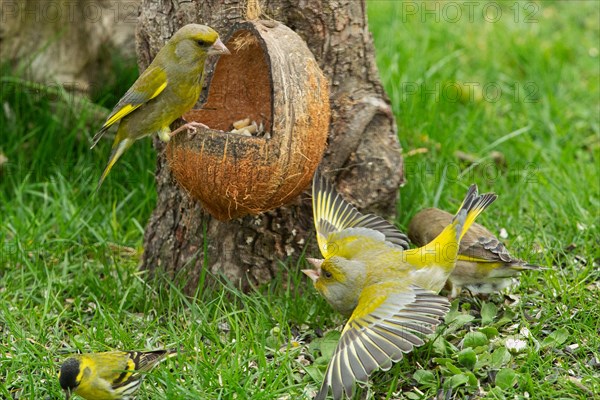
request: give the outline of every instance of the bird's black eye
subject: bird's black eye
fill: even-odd
[[[198,40],[197,42],[199,46],[203,47],[207,45],[207,43],[203,40]]]
[[[328,271],[323,271],[323,275],[324,273],[325,278],[329,279],[332,278],[332,273]]]

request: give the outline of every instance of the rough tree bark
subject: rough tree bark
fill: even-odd
[[[403,166],[394,118],[375,65],[373,42],[367,26],[365,1],[351,0],[269,0],[261,2],[263,14],[290,27],[304,39],[330,82],[332,115],[328,146],[321,168],[329,178],[337,182],[338,190],[361,209],[387,216],[394,214],[397,189],[403,180]],[[208,215],[175,184],[163,154],[164,145],[155,139],[159,156],[156,170],[158,202],[145,231],[145,248],[142,268],[174,277],[183,276],[186,280],[185,291],[194,292],[205,267],[213,274],[222,274],[243,288],[268,281],[281,272],[278,263],[290,257],[297,258],[307,243],[313,242],[311,205],[307,195],[300,196],[290,205],[256,216],[250,216],[228,222],[219,222]],[[143,0],[137,36],[140,67],[145,68],[165,41],[182,25],[193,22],[204,23],[225,34],[233,23],[244,19],[246,3],[238,0],[210,1],[202,0],[180,1]]]

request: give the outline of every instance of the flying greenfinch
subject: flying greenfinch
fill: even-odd
[[[488,230],[488,229],[474,222],[461,241],[456,266],[449,278],[447,284],[451,291],[451,297],[457,297],[464,286],[473,293],[489,293],[496,292],[513,285],[517,282],[516,277],[524,270],[533,270],[542,269],[542,267],[528,263],[511,255],[503,244]],[[436,208],[429,208],[421,211],[414,216],[409,224],[408,235],[413,244],[417,246],[422,246],[437,236],[452,219],[452,215]]]
[[[92,149],[108,129],[117,122],[119,123],[108,163],[98,183],[99,188],[113,166],[122,154],[138,139],[157,133],[161,140],[167,142],[173,134],[183,128],[194,127],[202,124],[194,123],[188,124],[174,132],[170,131],[170,124],[194,106],[198,99],[202,88],[204,67],[208,55],[230,54],[228,50],[219,38],[218,33],[208,26],[193,24],[188,24],[177,31],[160,50],[152,62],[120,100],[110,114],[101,129],[93,138]]]
[[[131,352],[117,351],[73,355],[64,361],[59,372],[59,382],[66,395],[67,400],[74,393],[87,400],[116,400],[133,398],[133,394],[139,389],[143,376],[152,369],[160,362],[177,354],[175,350],[158,350],[146,352],[130,351]]]
[[[424,343],[421,336],[432,333],[450,308],[448,299],[437,294],[443,287],[454,267],[461,238],[480,213],[496,199],[496,194],[478,195],[476,184],[471,186],[456,215],[439,235],[423,247],[407,250],[403,235],[396,228],[377,217],[361,214],[341,197],[325,179],[315,176],[312,189],[314,221],[317,233],[317,241],[324,259],[307,259],[316,268],[302,271],[312,279],[316,289],[335,310],[349,317],[325,374],[324,381],[315,399],[325,399],[331,387],[333,399],[341,399],[344,393],[350,398],[356,381],[363,382],[377,369],[387,370],[406,353]]]

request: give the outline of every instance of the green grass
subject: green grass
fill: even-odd
[[[434,205],[453,212],[471,182],[501,195],[480,221],[496,233],[505,228],[511,252],[550,269],[524,275],[510,297],[495,295],[487,299],[460,297],[437,337],[405,358],[389,371],[376,373],[367,387],[359,389],[356,398],[429,399],[443,392],[442,398],[592,398],[600,395],[600,305],[599,62],[599,6],[594,2],[520,3],[516,19],[514,2],[498,3],[503,16],[496,23],[483,19],[483,3],[474,4],[472,22],[463,3],[462,17],[455,21],[455,11],[440,3],[437,14],[423,14],[424,2],[370,1],[369,24],[374,35],[380,72],[397,118],[400,139],[404,149],[407,183],[400,191],[397,224],[404,229],[418,209]],[[318,387],[343,318],[333,312],[299,273],[300,264],[280,264],[290,275],[246,295],[228,287],[200,291],[192,298],[186,297],[164,276],[153,282],[138,270],[144,227],[155,202],[153,170],[155,157],[149,140],[139,141],[118,163],[96,197],[91,195],[109,153],[109,139],[90,152],[89,140],[100,124],[97,108],[58,90],[42,90],[21,80],[17,71],[3,67],[0,120],[2,131],[0,150],[9,160],[0,167],[0,357],[0,398],[61,398],[56,375],[60,361],[70,352],[179,347],[184,353],[155,369],[142,387],[139,398],[274,399],[308,398]],[[94,97],[110,108],[134,77],[129,71],[136,66],[117,65],[119,81]],[[508,339],[525,340],[525,350],[511,353],[506,345]],[[456,157],[457,150],[473,156],[476,165]]]

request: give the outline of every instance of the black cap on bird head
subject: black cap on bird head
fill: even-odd
[[[66,393],[66,398],[69,399],[72,390],[78,386],[80,382],[77,379],[80,373],[80,363],[77,359],[73,358],[69,358],[62,364],[61,369],[59,375],[59,382],[61,387]]]

